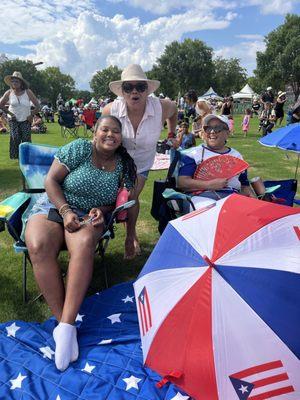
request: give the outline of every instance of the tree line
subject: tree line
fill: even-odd
[[[183,94],[190,89],[194,89],[201,96],[211,85],[219,95],[226,96],[238,91],[248,82],[255,92],[260,93],[268,86],[272,86],[275,90],[283,90],[288,84],[291,88],[296,100],[300,93],[300,16],[288,13],[283,24],[268,34],[265,38],[266,48],[264,52],[257,52],[257,66],[253,77],[247,77],[246,71],[240,64],[240,60],[236,58],[225,59],[221,57],[213,58],[213,49],[200,40],[186,39],[182,42],[174,41],[166,47],[162,55],[158,58],[150,71],[145,71],[150,79],[157,79],[161,81],[161,85],[159,91],[173,99]],[[67,74],[63,74],[58,67],[49,67],[43,70],[37,70],[32,61],[15,59],[2,62],[0,66],[0,93],[4,93],[7,87],[3,81],[4,77],[16,70],[21,72],[24,78],[28,80],[33,91],[44,100],[54,104],[60,92],[65,100],[72,97],[83,98],[86,103],[93,95],[97,98],[114,97],[108,87],[109,82],[120,79],[122,70],[115,66],[110,66],[95,73],[90,82],[91,91],[85,90],[76,90],[74,78]]]

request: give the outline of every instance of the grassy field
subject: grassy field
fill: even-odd
[[[141,256],[132,261],[123,261],[124,228],[122,224],[117,225],[116,237],[109,245],[106,260],[108,266],[111,285],[135,278],[143,266],[159,237],[157,230],[157,222],[150,216],[153,183],[154,179],[164,179],[167,171],[150,172],[149,178],[141,198],[141,211],[138,226],[138,232],[143,252]],[[43,300],[31,304],[23,305],[21,291],[22,280],[21,256],[14,253],[12,246],[13,241],[5,231],[0,236],[0,322],[15,319],[42,321],[50,316],[49,310]],[[263,147],[256,141],[259,139],[257,118],[251,119],[249,136],[245,139],[241,132],[241,116],[235,116],[235,135],[229,139],[229,145],[239,150],[250,165],[249,173],[250,177],[260,176],[264,179],[286,179],[294,177],[296,158],[294,154],[275,149]],[[9,135],[0,135],[0,200],[21,189],[21,179],[18,167],[18,162],[10,160],[8,155]],[[60,127],[56,124],[48,124],[47,134],[32,134],[33,143],[42,143],[60,146],[71,140],[62,138],[60,134]],[[90,289],[90,294],[104,288],[103,272],[99,267],[99,260],[96,259],[92,285],[94,289]],[[38,293],[31,268],[29,268],[28,278],[29,294],[32,297]],[[66,252],[61,257],[62,267],[66,268]],[[83,136],[82,130],[79,135]]]

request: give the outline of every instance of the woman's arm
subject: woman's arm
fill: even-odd
[[[45,188],[50,201],[54,204],[58,211],[65,205],[64,209],[64,213],[61,213],[63,220],[65,229],[69,232],[73,232],[79,229],[80,225],[78,217],[69,207],[61,187],[61,185],[69,172],[65,166],[61,164],[55,159],[52,164],[45,180]]]
[[[217,178],[209,181],[197,180],[189,176],[180,176],[179,175],[177,184],[178,188],[182,190],[187,192],[191,192],[199,190],[220,190],[226,187],[228,183],[228,179],[224,178]]]
[[[2,109],[5,113],[9,115],[13,118],[16,116],[5,107],[6,105],[9,101],[10,90],[7,91],[6,91],[0,100],[0,109]]]
[[[161,99],[160,102],[161,102],[162,110],[162,123],[163,125],[166,120],[168,128],[168,132],[175,132],[177,123],[177,107],[175,102],[167,99]]]

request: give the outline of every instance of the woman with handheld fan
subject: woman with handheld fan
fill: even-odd
[[[205,198],[216,200],[223,198],[233,193],[240,193],[249,196],[253,196],[249,184],[247,176],[247,170],[248,164],[244,162],[241,154],[236,150],[227,146],[227,141],[229,134],[229,122],[227,116],[210,114],[204,118],[203,125],[203,135],[204,143],[190,150],[184,154],[179,172],[177,187],[183,190],[201,198],[199,199],[193,197],[194,204],[200,202]]]

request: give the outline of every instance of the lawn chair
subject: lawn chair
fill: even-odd
[[[85,109],[84,108],[82,117],[84,124],[84,135],[87,136],[88,136],[88,132],[89,130],[92,134],[93,127],[96,121],[96,111],[93,109]]]
[[[77,138],[78,136],[78,131],[79,125],[76,120],[76,118],[73,111],[71,110],[61,110],[60,109],[59,114],[58,122],[61,127],[61,136],[65,138],[67,138],[69,134],[72,137]]]
[[[13,247],[16,253],[22,254],[22,292],[23,302],[27,303],[27,266],[30,261],[30,259],[24,238],[24,229],[28,214],[39,197],[45,191],[44,186],[44,181],[53,160],[58,147],[43,145],[39,145],[25,142],[21,144],[19,148],[19,163],[23,178],[23,191],[15,194],[4,200],[0,204],[0,232],[6,229],[12,237],[14,241]],[[121,205],[113,211],[106,225],[102,236],[95,251],[99,254],[104,271],[104,275],[106,287],[108,287],[108,279],[106,266],[104,262],[104,256],[110,239],[114,238],[114,225],[120,212],[131,207],[136,203],[132,200]],[[35,301],[41,295],[39,295],[31,301]]]

